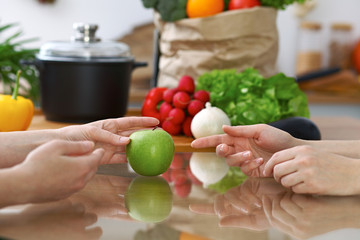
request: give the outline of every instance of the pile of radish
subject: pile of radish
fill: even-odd
[[[161,127],[171,135],[178,135],[182,134],[192,137],[191,124],[193,117],[205,107],[205,103],[210,100],[209,92],[203,90],[195,91],[195,83],[193,78],[189,76],[183,76],[179,81],[177,88],[167,88],[157,87],[150,90],[146,96],[142,109],[142,115],[153,117],[159,119]]]

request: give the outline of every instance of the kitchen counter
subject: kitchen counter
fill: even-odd
[[[170,170],[165,177],[170,182],[154,181],[154,186],[149,178],[147,188],[138,187],[136,191],[134,189],[139,178],[126,164],[106,165],[100,167],[98,173],[84,189],[67,199],[57,202],[16,206],[0,209],[0,236],[12,239],[110,239],[134,240],[141,239],[165,240],[196,239],[201,240],[212,239],[216,240],[249,239],[253,240],[294,239],[360,239],[360,228],[358,224],[360,216],[360,196],[340,197],[324,197],[296,194],[284,188],[270,178],[263,179],[251,178],[222,194],[204,187],[188,175],[187,184],[175,185],[171,180],[177,172],[185,172],[193,153],[177,151],[177,157],[183,159],[182,169]],[[360,139],[360,120],[347,117],[317,117],[312,119],[318,126],[324,139]],[[49,122],[39,112],[34,118],[30,129],[55,128],[64,126],[68,124]],[[241,211],[242,203],[251,206],[252,211],[247,213]],[[253,205],[255,198],[262,203],[260,207]],[[222,211],[220,215],[215,214],[215,210]],[[126,210],[131,207],[130,213]]]

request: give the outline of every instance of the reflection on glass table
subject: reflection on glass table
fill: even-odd
[[[216,215],[219,220],[219,226],[224,227],[233,227],[249,229],[257,231],[262,231],[274,228],[284,233],[297,239],[306,239],[340,229],[353,228],[360,228],[358,220],[360,217],[360,196],[339,197],[325,196],[317,196],[296,194],[278,184],[274,179],[268,178],[248,178],[244,183],[227,191],[223,194],[218,195],[212,204],[190,204],[191,211],[200,214]]]
[[[187,240],[191,239],[204,240],[210,239],[217,240],[250,240],[289,238],[298,238],[323,237],[339,229],[346,231],[339,234],[342,239],[357,239],[359,231],[358,220],[360,216],[360,196],[344,197],[324,197],[296,194],[286,189],[270,178],[246,178],[238,168],[228,168],[222,164],[221,159],[217,159],[211,154],[176,153],[170,168],[160,177],[141,177],[134,173],[127,164],[107,165],[100,167],[98,173],[83,190],[62,201],[43,204],[30,204],[0,209],[0,236],[12,239],[77,239],[170,240]],[[279,237],[274,238],[272,234],[275,230]]]

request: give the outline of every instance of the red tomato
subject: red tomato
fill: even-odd
[[[259,0],[230,0],[228,7],[229,10],[242,9],[246,8],[250,8],[258,6],[262,5],[261,4]]]

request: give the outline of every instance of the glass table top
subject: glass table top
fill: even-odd
[[[360,239],[360,229],[358,225],[360,217],[360,196],[338,197],[304,195],[296,194],[280,185],[273,178],[248,178],[243,176],[239,170],[231,168],[224,172],[209,176],[204,173],[211,171],[208,165],[198,166],[202,171],[194,173],[190,167],[191,161],[195,161],[192,153],[176,153],[173,163],[167,172],[157,177],[142,177],[133,172],[128,164],[105,165],[100,167],[97,174],[83,190],[62,201],[39,204],[30,204],[0,209],[0,239],[108,239],[137,240],[212,240],[275,239]],[[212,157],[207,155],[207,160]]]

